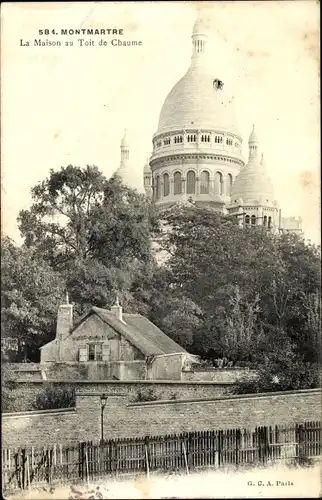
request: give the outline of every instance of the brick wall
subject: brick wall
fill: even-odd
[[[202,400],[164,401],[129,404],[129,396],[109,396],[104,413],[104,438],[141,436],[146,434],[155,435],[220,428],[243,427],[253,428],[258,425],[269,425],[310,420],[320,420],[321,416],[320,406],[321,392],[319,389],[277,393],[269,393],[258,395],[228,396]],[[76,411],[60,411],[34,412],[27,414],[3,415],[2,424],[3,446],[40,445],[59,443],[65,443],[82,440],[100,440],[100,395],[103,391],[81,392],[77,395]]]
[[[38,395],[44,391],[47,384],[51,384],[61,386],[65,384],[70,387],[74,387],[75,391],[86,392],[115,393],[128,395],[130,400],[136,397],[139,391],[144,394],[151,391],[155,394],[158,399],[169,399],[174,397],[174,394],[177,398],[196,398],[213,397],[225,394],[230,392],[234,384],[228,383],[198,382],[164,381],[166,382],[154,381],[88,381],[82,380],[74,381],[68,380],[41,381],[21,380],[16,382],[14,390],[12,392],[13,400],[7,411],[29,411],[33,409],[33,403],[35,403]]]

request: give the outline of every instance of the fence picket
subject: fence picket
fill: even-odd
[[[252,430],[243,428],[219,430],[189,432],[178,434],[140,438],[125,438],[114,440],[106,440],[100,443],[82,442],[75,445],[64,446],[60,444],[41,448],[24,448],[2,449],[2,481],[4,491],[22,489],[35,485],[51,484],[66,480],[73,481],[79,479],[88,481],[109,474],[116,475],[120,472],[133,472],[144,471],[148,474],[155,469],[174,470],[185,469],[188,475],[193,468],[214,466],[221,467],[226,464],[240,465],[250,463],[259,463],[275,462],[282,459],[294,458],[317,457],[321,455],[321,421],[311,421],[289,425],[260,426]]]

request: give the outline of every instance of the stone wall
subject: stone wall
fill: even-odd
[[[255,378],[257,375],[257,371],[244,368],[225,368],[221,369],[217,368],[209,369],[204,369],[200,368],[193,371],[182,372],[182,380],[191,381],[195,380],[204,381],[212,381],[220,383],[234,383],[242,379],[246,379],[250,380]]]
[[[42,381],[21,380],[16,382],[15,388],[12,392],[13,400],[8,410],[12,412],[17,411],[28,411],[34,409],[33,405],[36,401],[38,395],[43,392],[48,384],[51,384],[59,386],[66,385],[73,388],[79,392],[89,392],[125,394],[131,400],[135,399],[140,392],[143,396],[152,393],[157,399],[170,399],[176,397],[177,399],[188,398],[195,398],[214,397],[231,392],[234,384],[230,383],[203,382],[159,381],[111,381],[113,380],[103,381],[74,380],[68,379],[61,379]]]
[[[320,420],[321,416],[320,404],[322,392],[318,389],[307,390],[212,398],[146,402],[147,403],[129,403],[129,396],[109,395],[104,414],[104,438],[135,437],[147,435],[159,435],[192,431],[244,427],[253,428],[259,425],[271,425],[295,422],[300,423],[305,421]],[[79,392],[76,401],[76,410],[36,412],[3,415],[2,422],[3,447],[11,447],[27,445],[35,446],[59,443],[69,443],[82,440],[91,440],[96,441],[100,439],[100,421],[101,407],[100,396],[102,391],[92,392]]]
[[[187,354],[179,354],[160,356],[155,357],[152,362],[146,366],[145,361],[138,360],[129,362],[123,361],[105,362],[101,361],[81,362],[75,361],[67,362],[47,362],[43,365],[35,363],[12,363],[8,364],[13,371],[17,380],[41,380],[44,373],[47,380],[51,379],[64,381],[87,380],[113,380],[113,376],[122,380],[126,379],[133,380],[167,380],[200,381],[212,381],[220,383],[234,383],[242,378],[246,378],[250,379],[256,377],[256,371],[243,368],[206,369],[195,367],[190,370],[181,370]]]

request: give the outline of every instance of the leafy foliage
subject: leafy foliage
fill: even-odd
[[[55,324],[58,306],[62,303],[64,290],[61,276],[57,273],[34,251],[25,247],[16,247],[9,238],[5,237],[2,240],[1,279],[1,308],[2,316],[1,327],[2,345],[12,361],[21,361],[37,355],[39,346],[53,338],[55,330]],[[10,350],[10,344],[3,341],[7,339],[17,339],[17,351]]]
[[[7,362],[8,360],[6,356],[2,353],[1,366],[1,412],[10,412],[12,404],[14,400],[13,391],[16,385],[14,379],[14,373]]]
[[[277,236],[260,227],[241,229],[233,218],[196,206],[176,206],[161,214],[160,221],[151,202],[143,195],[124,186],[117,175],[108,180],[93,165],[82,168],[70,165],[57,172],[51,171],[49,177],[32,189],[32,204],[29,210],[21,210],[18,221],[25,244],[19,249],[8,239],[3,240],[3,333],[6,338],[14,337],[19,340],[19,354],[23,345],[28,346],[18,359],[29,356],[32,346],[38,346],[52,338],[57,307],[67,287],[78,314],[84,314],[92,305],[110,307],[117,293],[125,310],[146,315],[177,342],[192,352],[212,359],[224,358],[231,363],[258,368],[259,380],[248,383],[247,390],[312,387],[317,384],[317,369],[320,359],[321,344],[320,335],[321,297],[320,276],[320,249],[291,234]],[[156,245],[164,257],[161,262],[156,262],[154,252]],[[158,236],[158,244],[150,244]]]
[[[192,352],[206,356],[226,358],[240,365],[255,367],[265,366],[268,374],[283,365],[284,357],[298,365],[296,370],[291,371],[291,363],[283,368],[290,371],[288,379],[279,376],[279,387],[293,388],[317,384],[316,371],[320,349],[320,249],[307,243],[294,234],[275,235],[259,227],[242,230],[232,219],[207,209],[191,207],[174,207],[164,214],[164,229],[162,247],[168,255],[161,274],[164,281],[154,300],[154,319],[165,331],[176,339],[179,331]],[[165,296],[171,297],[185,313],[177,323],[171,316],[171,307]],[[197,320],[191,329],[189,312],[180,302],[190,304],[190,313],[197,311]],[[266,372],[261,372],[262,379],[258,383],[268,387],[276,386],[265,382]],[[276,349],[281,358],[275,357]]]
[[[138,391],[136,395],[133,400],[133,402],[137,402],[154,401],[158,400],[159,398],[158,396],[153,389],[149,389],[145,391]]]
[[[33,405],[33,410],[42,410],[75,407],[75,391],[73,387],[64,384],[59,386],[52,384],[47,384],[43,392],[37,396],[36,401]]]
[[[2,333],[7,339],[12,337],[18,341],[17,353],[11,351],[11,361],[38,360],[39,347],[53,338],[58,305],[63,302],[66,288],[69,292],[70,300],[74,302],[76,315],[81,315],[93,305],[110,307],[118,294],[126,311],[147,313],[149,298],[145,286],[154,272],[155,263],[151,250],[150,232],[157,231],[158,225],[152,205],[146,197],[128,188],[116,176],[107,181],[96,167],[79,168],[70,165],[57,172],[51,171],[49,177],[32,189],[32,204],[29,210],[22,210],[17,220],[25,243],[19,248],[6,237],[3,242],[2,275]]]

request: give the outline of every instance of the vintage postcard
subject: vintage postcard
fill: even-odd
[[[321,391],[320,172],[319,3],[312,0],[289,1],[127,2],[2,3],[1,16],[1,211],[2,493],[5,498],[55,499],[136,498],[319,498],[321,494]]]

